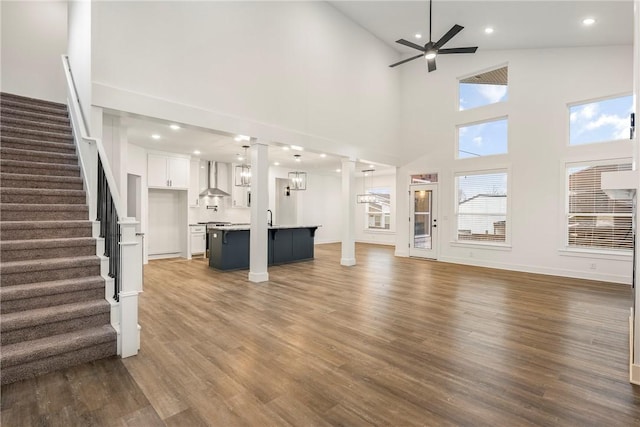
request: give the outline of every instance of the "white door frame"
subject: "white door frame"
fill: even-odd
[[[409,225],[409,256],[416,257],[433,259],[437,259],[439,230],[438,223],[438,187],[437,183],[428,184],[410,185],[409,198],[410,202],[409,210],[410,214]],[[426,230],[426,234],[421,235],[421,238],[416,239],[415,233],[416,229],[415,220],[416,216],[415,207],[415,192],[430,192],[430,202],[429,211],[418,215],[427,215],[428,226]],[[416,242],[422,240],[419,244]]]

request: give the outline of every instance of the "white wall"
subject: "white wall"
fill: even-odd
[[[395,231],[398,224],[408,226],[408,221],[398,221],[396,206],[397,202],[396,193],[396,178],[395,173],[381,175],[374,172],[373,176],[367,178],[363,186],[362,172],[357,171],[356,186],[356,194],[362,194],[366,187],[370,187],[374,188],[381,187],[386,187],[391,189],[391,226],[390,230],[366,230],[366,204],[357,204],[355,211],[355,240],[359,242],[390,245],[394,245],[396,241]]]
[[[84,116],[88,126],[91,127],[92,83],[92,7],[93,3],[90,1],[70,1],[68,4],[68,41],[67,52],[75,83]]]
[[[387,66],[398,58],[395,51],[324,2],[98,2],[93,4],[93,100],[96,105],[256,137],[263,140],[300,145],[320,151],[394,163],[398,156],[394,146],[397,139],[399,118],[399,73]]]
[[[139,227],[140,231],[146,235],[148,234],[149,203],[148,199],[147,182],[147,153],[145,149],[132,144],[127,144],[127,159],[126,170],[128,174],[136,175],[141,177],[141,223]],[[148,238],[145,238],[144,243],[144,263],[148,263]],[[121,194],[122,200],[127,200],[128,194]]]
[[[607,159],[632,156],[632,148],[629,142],[568,147],[568,104],[632,91],[632,51],[630,46],[615,47],[479,52],[474,55],[453,56],[439,59],[437,72],[428,73],[421,65],[404,67],[402,79],[402,150],[406,163],[398,172],[398,217],[408,216],[407,192],[410,173],[439,172],[439,222],[442,232],[438,243],[440,260],[460,263],[629,283],[631,275],[631,261],[629,257],[570,256],[560,251],[564,245],[564,163],[568,161]],[[510,215],[508,225],[511,235],[511,248],[507,250],[492,250],[475,246],[451,244],[455,236],[454,203],[454,173],[459,172],[508,167]],[[509,155],[455,160],[456,126],[491,116],[508,115]],[[508,102],[461,112],[457,111],[457,78],[505,63],[509,65],[509,93]],[[398,228],[396,251],[398,255],[407,255],[408,230]],[[596,270],[589,269],[590,263],[596,263]]]
[[[66,88],[60,56],[67,51],[67,1],[36,1],[32,2],[4,1],[0,3],[1,15],[1,72],[0,91],[62,103],[66,103]]]

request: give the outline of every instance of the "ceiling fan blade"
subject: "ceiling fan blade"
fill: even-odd
[[[478,48],[479,47],[464,47],[460,48],[439,49],[437,54],[448,54],[469,53],[475,53]]]
[[[427,60],[428,70],[428,72],[432,72],[432,71],[436,70],[436,62],[434,57],[433,59],[431,59]]]
[[[435,48],[438,49],[446,43],[463,29],[464,27],[461,26],[456,24],[441,38],[434,45]]]
[[[424,47],[409,41],[402,39],[400,39],[395,42],[421,51],[425,51]]]
[[[394,67],[402,64],[413,60],[425,56],[422,54],[420,54],[413,57],[400,61],[389,66],[390,67]]]

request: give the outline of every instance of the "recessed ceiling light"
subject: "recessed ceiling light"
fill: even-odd
[[[288,146],[284,146],[281,148],[285,151],[288,151],[290,148]]]
[[[592,25],[597,21],[593,18],[590,18],[590,17],[582,20],[583,25],[588,26]]]
[[[303,147],[295,145],[292,145],[289,147],[293,150],[298,151],[302,151],[304,150]]]
[[[374,167],[375,169],[375,165],[371,164],[369,164],[369,168],[373,169]]]
[[[178,130],[182,128],[179,125],[175,124],[171,124],[170,127],[173,130]]]
[[[239,142],[240,141],[250,141],[250,137],[249,136],[241,135],[237,135],[234,139]]]
[[[340,170],[339,168],[335,170],[338,174],[339,173],[341,172],[341,168]]]
[[[198,155],[202,153],[198,150],[194,150],[193,153],[193,154]]]
[[[490,27],[486,27],[484,30],[485,33],[488,34],[492,34],[494,32],[494,28]]]
[[[421,39],[422,37],[423,36],[419,33],[417,33],[413,36],[417,39]]]
[[[152,134],[151,137],[156,140],[160,139],[162,137],[158,134]]]
[[[274,166],[279,166],[280,164],[280,162],[274,162]]]
[[[325,155],[327,154],[323,153],[319,155],[321,156],[320,157],[324,158],[327,156]]]

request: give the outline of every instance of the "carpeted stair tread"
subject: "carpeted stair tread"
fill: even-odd
[[[3,147],[37,151],[50,152],[75,153],[76,149],[74,143],[64,142],[41,141],[34,139],[19,137],[0,135],[0,140]]]
[[[0,162],[0,168],[3,172],[12,173],[18,173],[44,175],[59,176],[80,176],[80,167],[77,165],[69,165],[50,163],[38,163],[15,160],[1,159]]]
[[[82,205],[86,207],[86,194],[84,190],[51,189],[29,188],[6,188],[2,187],[0,190],[0,202],[10,204],[20,204],[36,202],[39,205]]]
[[[27,260],[7,262],[0,263],[0,275],[4,275],[17,273],[32,272],[62,269],[100,265],[100,258],[94,255],[92,256],[88,256],[69,258],[48,259],[34,260]]]
[[[104,299],[98,300],[80,302],[11,313],[1,314],[0,333],[4,334],[14,330],[34,327],[39,325],[55,323],[85,317],[93,316],[110,312],[110,304]]]
[[[18,240],[0,241],[0,248],[3,250],[27,249],[50,248],[54,248],[67,247],[81,245],[95,245],[96,238],[90,237],[77,237],[75,238],[69,238],[26,240]]]
[[[64,117],[68,117],[68,113],[66,107],[57,106],[53,104],[43,103],[36,103],[24,102],[23,100],[7,99],[4,97],[0,97],[0,109],[11,109],[25,111],[30,111],[42,114]]]
[[[67,116],[55,115],[26,110],[18,108],[9,107],[0,109],[0,116],[3,120],[6,118],[23,118],[21,119],[36,121],[42,123],[46,122],[56,124],[70,125],[70,121]]]
[[[96,251],[96,239],[89,237],[79,237],[75,238],[42,239],[20,240],[12,240],[0,242],[0,258],[4,262],[8,262],[32,259],[48,259],[95,255]]]
[[[29,220],[34,221],[57,220],[79,220],[88,219],[89,210],[87,204],[53,204],[49,203],[37,204],[7,203],[2,203],[0,206],[0,211],[3,221],[22,221]]]
[[[65,131],[58,131],[44,130],[40,128],[35,128],[35,129],[12,126],[2,123],[0,130],[3,134],[12,135],[32,135],[39,139],[50,140],[60,140],[72,142],[73,140],[73,136],[71,130]]]
[[[63,103],[24,96],[10,93],[6,92],[2,92],[0,95],[0,102],[4,103],[7,102],[18,102],[24,104],[30,105],[32,104],[40,106],[45,106],[49,108],[63,110],[66,112],[67,106]]]
[[[104,289],[104,279],[100,276],[90,276],[88,277],[42,282],[31,283],[18,285],[8,286],[0,288],[0,300],[4,302],[40,296],[48,296],[95,288]]]
[[[42,163],[59,164],[65,164],[77,166],[78,164],[78,159],[76,153],[59,153],[43,151],[28,150],[6,147],[2,146],[0,149],[0,155],[2,159]]]
[[[98,327],[57,335],[50,337],[3,346],[0,358],[0,366],[4,369],[8,367],[26,363],[54,356],[63,353],[67,353],[84,348],[100,344],[111,342],[115,344],[116,336],[115,330],[109,325],[105,325]]]
[[[4,173],[4,172],[0,174],[0,183],[3,188],[23,188],[46,189],[61,189],[80,190],[84,189],[82,177],[58,176],[50,176],[27,174]]]
[[[62,220],[40,221],[0,221],[0,234],[4,240],[19,240],[46,239],[70,237],[92,237],[92,223],[85,219],[83,220]]]
[[[23,118],[14,117],[3,115],[2,118],[2,124],[8,127],[19,128],[30,130],[36,130],[44,132],[49,132],[58,133],[66,135],[70,134],[70,128],[68,123],[62,123],[62,124],[38,121],[31,120]]]

